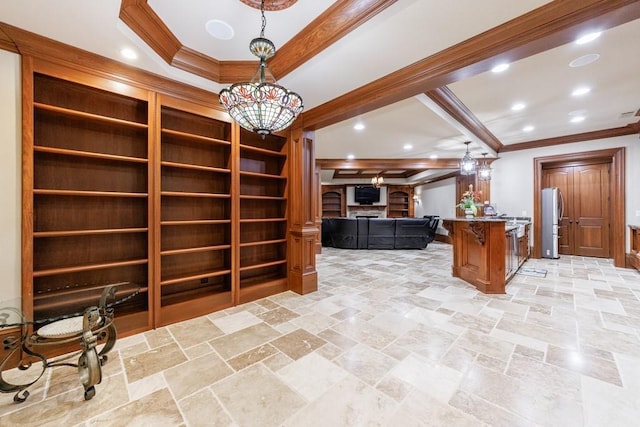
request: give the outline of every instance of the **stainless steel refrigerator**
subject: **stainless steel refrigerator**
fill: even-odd
[[[541,230],[542,234],[542,258],[559,258],[559,254],[558,250],[559,244],[559,227],[563,214],[564,206],[562,194],[557,187],[542,188],[542,196],[541,200],[542,206]]]

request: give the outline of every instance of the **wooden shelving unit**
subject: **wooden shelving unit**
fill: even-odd
[[[27,267],[23,273],[23,294],[29,297],[24,304],[25,314],[37,321],[81,311],[98,301],[86,301],[87,291],[98,290],[112,283],[133,282],[141,286],[141,293],[116,312],[119,329],[127,331],[149,328],[149,160],[149,115],[148,92],[126,87],[127,96],[103,90],[107,83],[98,79],[90,86],[39,73],[31,73],[27,77],[33,87],[32,115],[28,114],[33,123],[33,139],[27,139],[23,145],[25,169],[23,173],[24,236],[31,251],[23,254]]]
[[[83,310],[98,302],[86,300],[111,283],[131,282],[140,286],[140,293],[116,309],[116,322],[119,333],[126,335],[192,318],[290,289],[303,294],[317,289],[313,252],[304,252],[317,237],[317,231],[307,225],[315,207],[302,187],[312,176],[312,140],[298,136],[299,150],[289,150],[290,133],[263,137],[241,129],[201,91],[185,87],[166,92],[155,85],[124,83],[116,78],[28,57],[23,68],[23,119],[26,131],[23,136],[22,305],[27,318],[42,320]],[[290,155],[300,166],[293,181],[289,177]],[[292,181],[297,195],[291,199]],[[293,221],[291,211],[303,219]]]
[[[237,303],[243,303],[280,292],[287,289],[287,220],[288,216],[287,195],[288,190],[287,159],[287,138],[275,135],[269,135],[263,139],[259,135],[240,129],[240,192],[239,289]]]
[[[388,196],[388,211],[387,216],[390,218],[400,218],[413,217],[413,192],[410,186],[388,186],[387,192]]]
[[[345,200],[345,186],[326,185],[322,187],[322,217],[346,217]]]
[[[157,325],[165,325],[233,305],[232,291],[231,163],[231,124],[208,117],[201,108],[162,97],[160,111],[160,243],[157,256],[159,260],[159,293],[155,311]]]

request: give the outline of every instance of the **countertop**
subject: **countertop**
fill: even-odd
[[[467,218],[460,217],[452,218],[445,218],[442,220],[447,221],[470,222],[505,222],[505,231],[507,232],[518,229],[519,225],[531,224],[531,219],[528,217],[487,217],[477,216],[479,217]]]

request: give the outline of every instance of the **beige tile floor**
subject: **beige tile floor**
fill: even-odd
[[[318,258],[319,291],[302,297],[290,292],[120,340],[104,370],[104,377],[94,398],[86,402],[74,368],[55,368],[39,381],[26,403],[13,404],[11,395],[0,395],[0,426],[31,425],[72,426],[429,426],[637,426],[640,419],[640,272],[614,268],[610,260],[564,256],[559,260],[529,260],[525,266],[549,271],[545,278],[517,275],[507,287],[507,295],[485,296],[463,282],[450,276],[451,248],[436,242],[423,251],[354,251],[325,248]]]

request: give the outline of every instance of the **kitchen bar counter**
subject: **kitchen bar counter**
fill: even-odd
[[[443,227],[448,230],[453,243],[453,255],[452,276],[460,278],[475,286],[479,290],[484,293],[504,294],[506,285],[509,280],[528,256],[528,231],[529,225],[527,221],[518,221],[514,225],[513,221],[499,218],[486,218],[478,217],[469,219],[463,218],[443,219]]]

